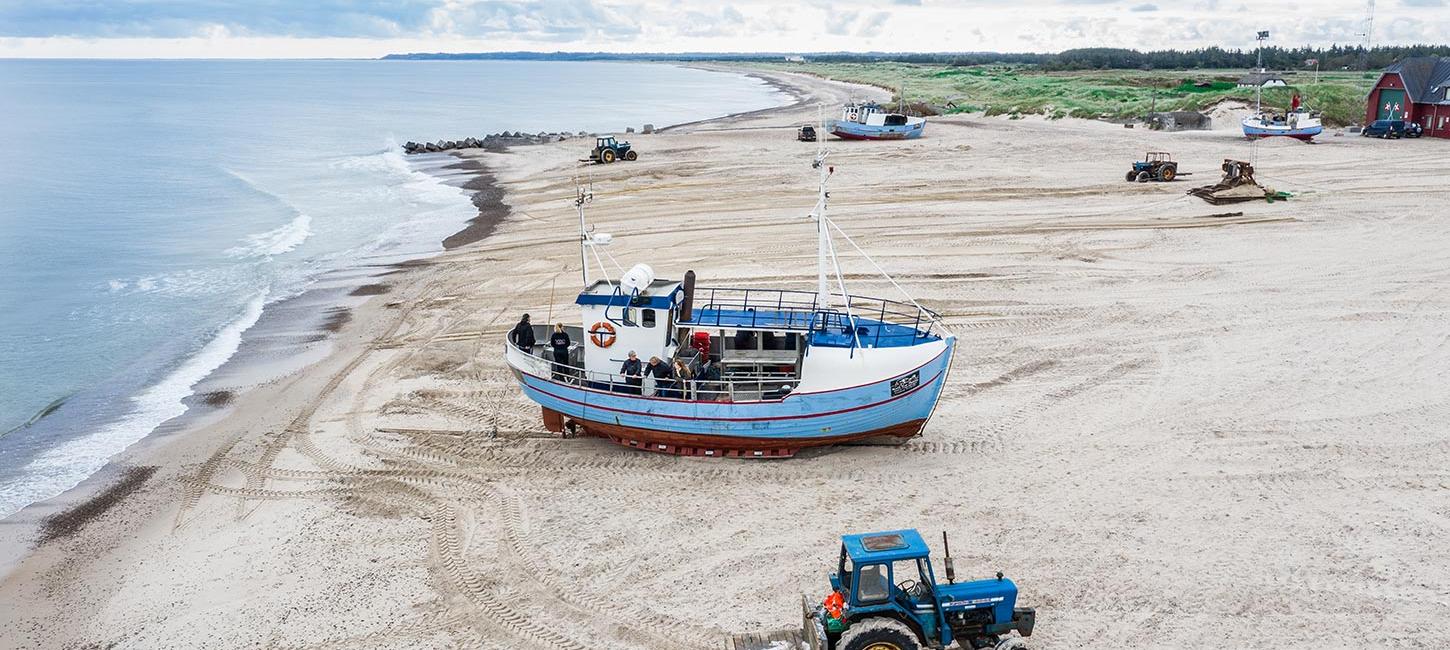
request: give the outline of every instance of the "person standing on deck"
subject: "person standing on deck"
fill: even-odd
[[[709,356],[703,356],[701,360],[701,368],[697,376],[697,399],[704,401],[713,401],[718,399],[723,389],[721,385],[721,374],[717,364],[712,363]]]
[[[536,341],[530,321],[530,315],[525,313],[513,329],[509,332],[508,337],[509,342],[527,353],[532,354]]]
[[[572,342],[564,327],[563,323],[557,323],[549,341],[550,347],[552,348],[555,365],[554,372],[554,378],[558,379],[568,374],[567,368],[569,360],[569,349]]]
[[[673,396],[682,399],[690,397],[690,392],[693,387],[691,380],[693,376],[689,368],[685,365],[683,361],[676,359],[673,363],[672,371],[677,378],[677,389]]]
[[[654,380],[654,393],[662,397],[671,397],[674,374],[671,367],[656,356],[652,356],[644,370],[645,376]]]
[[[628,352],[628,357],[623,363],[621,367],[620,373],[626,377],[627,386],[625,390],[626,394],[633,394],[637,395],[641,394],[642,379],[643,379],[642,363],[637,356],[636,352],[632,350]]]

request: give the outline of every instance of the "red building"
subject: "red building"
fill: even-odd
[[[1425,135],[1450,138],[1450,84],[1450,57],[1411,57],[1398,62],[1388,67],[1368,95],[1366,108],[1365,123],[1381,119],[1401,119],[1418,122],[1424,129]]]

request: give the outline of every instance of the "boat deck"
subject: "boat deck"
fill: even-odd
[[[848,296],[842,305],[820,306],[815,292],[763,289],[700,289],[696,292],[701,304],[688,319],[681,319],[679,325],[690,327],[711,327],[806,332],[811,345],[830,347],[908,347],[941,339],[932,330],[938,319],[935,314],[916,305],[870,297]]]
[[[811,345],[830,347],[869,347],[873,348],[906,347],[932,341],[939,340],[938,336],[918,329],[914,326],[897,324],[860,316],[854,317],[854,337],[849,317],[839,312],[814,312],[798,310],[736,309],[698,309],[689,321],[680,321],[681,326],[736,328],[809,332]]]

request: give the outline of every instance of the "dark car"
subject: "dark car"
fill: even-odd
[[[1423,128],[1418,123],[1401,120],[1376,120],[1362,130],[1361,135],[1366,137],[1397,138],[1405,137],[1416,138],[1422,136]]]

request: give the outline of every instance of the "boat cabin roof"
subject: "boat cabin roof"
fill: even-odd
[[[606,280],[597,280],[579,294],[575,304],[584,305],[623,306],[659,309],[671,309],[675,303],[677,294],[682,291],[680,281],[656,279],[634,299],[624,293],[618,282]]]

